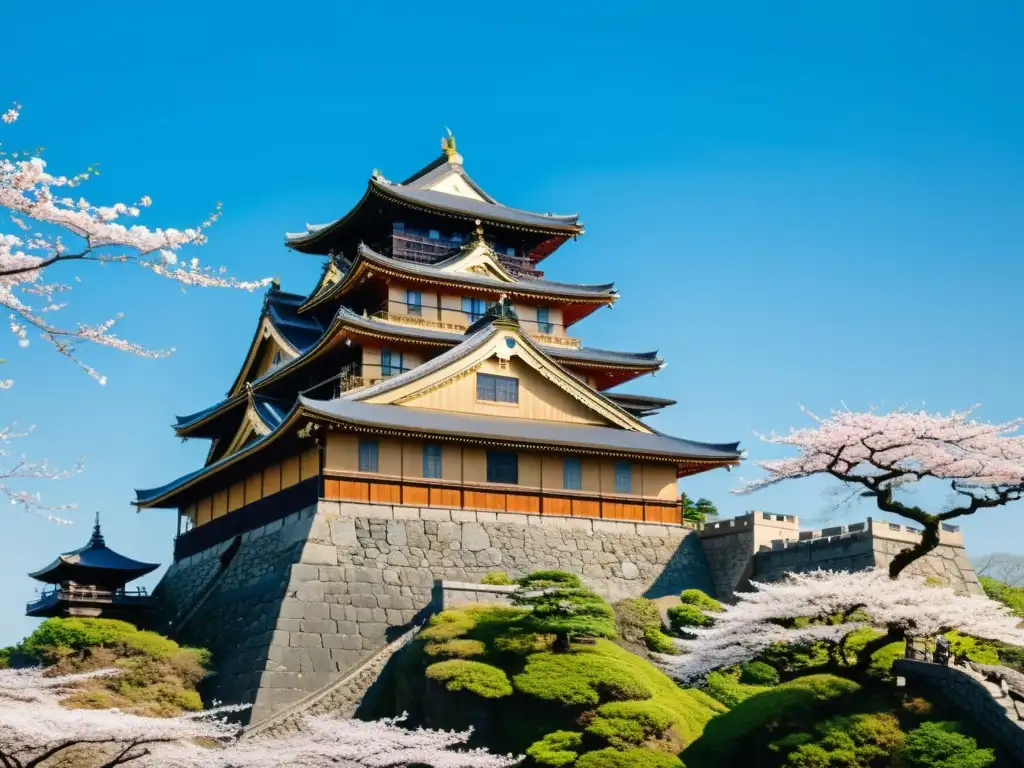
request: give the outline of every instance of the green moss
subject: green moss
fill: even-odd
[[[696,688],[686,688],[681,691],[699,704],[715,713],[727,712],[729,708],[714,698],[704,691]]]
[[[433,657],[467,658],[484,655],[486,649],[482,641],[470,639],[459,638],[440,642],[428,642],[424,648],[426,654]]]
[[[970,660],[976,663],[990,665],[998,665],[1000,661],[997,644],[967,636],[952,630],[945,634],[950,643],[952,653],[965,656]]]
[[[596,705],[602,700],[621,699],[648,699],[653,695],[648,686],[636,678],[628,667],[602,654],[592,652],[591,647],[584,646],[567,653],[541,653],[530,656],[523,672],[512,679],[516,689],[526,694],[567,706]]]
[[[526,751],[527,755],[532,758],[539,766],[551,766],[555,768],[571,765],[578,757],[578,750],[582,741],[582,733],[567,731],[554,731],[547,734],[540,740],[531,745]]]
[[[536,590],[540,589],[559,588],[580,589],[584,588],[580,578],[575,574],[567,572],[554,570],[547,570],[534,572],[519,579],[518,584],[525,589]]]
[[[624,752],[609,748],[585,754],[580,757],[576,763],[576,768],[684,768],[683,763],[674,755],[668,754],[647,749],[633,749]]]
[[[707,724],[702,735],[683,752],[682,757],[688,768],[716,768],[729,764],[744,749],[750,749],[749,738],[760,731],[778,729],[794,729],[807,730],[819,717],[822,711],[859,691],[860,686],[852,681],[831,675],[817,674],[798,678],[768,689],[739,703],[728,712],[717,716]]]
[[[778,671],[773,667],[765,662],[757,661],[742,663],[740,666],[739,683],[750,685],[770,686],[777,685],[780,679]]]
[[[178,653],[181,649],[179,645],[170,639],[153,632],[139,630],[133,625],[123,621],[91,618],[51,618],[41,623],[32,634],[21,643],[17,650],[44,662],[53,661],[72,652],[95,648],[119,648],[128,653],[148,656],[155,659],[166,659]]]
[[[505,571],[491,571],[481,581],[482,584],[495,585],[511,585],[515,583],[508,575]]]
[[[683,604],[695,606],[700,609],[715,612],[723,612],[723,607],[719,601],[711,597],[701,590],[697,589],[686,589],[680,595],[680,599]]]
[[[461,637],[473,629],[476,623],[471,615],[464,610],[453,609],[442,612],[431,617],[428,627],[420,633],[420,638],[429,641],[443,642]]]
[[[1009,607],[1018,617],[1024,619],[1024,588],[1009,585],[987,576],[981,576],[980,581],[986,594],[989,598]]]
[[[730,709],[752,697],[769,690],[769,686],[748,685],[740,682],[736,673],[730,673],[723,671],[713,671],[706,676],[707,693],[714,699]]]
[[[505,672],[499,668],[480,662],[454,659],[432,664],[426,668],[426,675],[430,679],[443,683],[448,691],[459,691],[464,690],[489,699],[505,697],[512,694],[512,687]]]
[[[670,627],[673,633],[678,636],[691,639],[696,636],[689,632],[687,628],[698,627],[708,627],[714,623],[714,619],[706,615],[699,607],[689,604],[684,604],[670,607],[667,612]]]
[[[669,636],[664,634],[659,628],[649,627],[644,633],[644,639],[647,649],[654,652],[669,655],[678,655],[680,651],[676,647]]]
[[[655,701],[624,701],[605,704],[598,708],[594,718],[587,727],[587,732],[608,742],[611,746],[621,749],[642,745],[650,739],[662,736],[675,722],[675,713],[667,707]]]
[[[815,733],[797,732],[769,745],[769,749],[785,755],[784,767],[789,768],[810,768],[836,766],[847,766],[851,768],[870,768],[877,765],[890,765],[890,757],[897,755],[903,744],[904,735],[895,716],[889,713],[861,713],[852,715],[831,718],[814,726]]]

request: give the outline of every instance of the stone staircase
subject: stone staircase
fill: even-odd
[[[422,628],[417,626],[364,660],[339,678],[288,707],[258,722],[251,724],[242,731],[241,739],[283,736],[300,730],[303,718],[318,715],[331,714],[341,718],[352,718],[366,694],[378,679],[391,658],[410,643]]]

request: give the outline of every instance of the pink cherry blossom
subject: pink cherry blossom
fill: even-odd
[[[369,722],[320,716],[306,721],[298,731],[282,738],[239,739],[239,728],[226,720],[226,715],[246,707],[228,706],[172,718],[139,717],[115,710],[73,709],[62,706],[62,699],[84,680],[95,676],[120,674],[116,669],[59,677],[48,677],[42,669],[0,670],[0,764],[9,768],[30,768],[68,757],[82,747],[102,752],[106,767],[127,764],[152,768],[391,768],[419,763],[437,768],[509,768],[521,762],[521,758],[493,755],[481,749],[458,751],[450,749],[468,740],[470,733],[405,729],[398,724],[402,718]]]
[[[761,436],[765,442],[793,447],[798,456],[755,462],[769,474],[733,492],[744,494],[786,480],[825,473],[862,489],[861,495],[874,498],[880,510],[912,519],[923,527],[921,542],[898,553],[891,563],[890,574],[894,578],[917,559],[938,546],[941,523],[991,507],[1002,506],[1024,496],[1024,435],[1017,434],[1024,425],[1024,418],[993,424],[970,420],[973,409],[943,415],[899,409],[890,413],[835,411],[826,419],[802,409],[818,426],[791,431],[786,435]],[[899,501],[895,494],[925,480],[946,482],[957,496],[958,504],[942,511],[930,511]]]
[[[870,625],[887,631],[890,637],[912,636],[930,637],[953,629],[980,638],[1024,646],[1024,630],[1019,619],[1008,608],[986,597],[956,594],[951,588],[928,586],[923,578],[905,575],[893,581],[883,569],[872,569],[858,572],[817,571],[792,574],[777,582],[753,583],[754,591],[736,594],[737,604],[726,606],[722,613],[707,613],[715,622],[708,628],[687,628],[695,639],[675,641],[685,653],[678,656],[661,656],[660,662],[671,676],[683,681],[696,679],[715,669],[752,660],[775,643],[797,644],[820,640],[837,644],[854,630]],[[867,615],[868,621],[798,627],[781,626],[780,621],[801,618],[823,618],[839,614]]]

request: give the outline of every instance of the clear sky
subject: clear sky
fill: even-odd
[[[660,349],[668,368],[625,389],[679,399],[653,423],[671,434],[709,441],[741,440],[753,459],[776,455],[753,434],[803,425],[798,403],[814,408],[920,405],[941,411],[982,403],[979,416],[993,421],[1023,415],[1020,288],[1024,274],[1024,104],[1022,98],[1024,7],[1014,2],[580,3],[220,3],[179,0],[173,3],[12,3],[6,8],[1,103],[22,102],[23,119],[0,136],[7,147],[44,145],[52,169],[69,174],[100,161],[103,174],[84,192],[99,203],[153,196],[145,223],[190,226],[223,200],[225,215],[198,256],[243,278],[280,275],[285,290],[309,291],[321,260],[287,251],[282,233],[342,216],[359,197],[373,168],[399,179],[435,158],[446,125],[453,130],[468,170],[499,201],[531,210],[581,213],[588,233],[544,263],[552,279],[617,283],[622,299],[574,328],[588,345],[623,350]],[[24,575],[87,540],[93,511],[102,510],[108,544],[139,559],[168,564],[175,523],[173,511],[133,511],[133,488],[159,485],[201,465],[207,444],[173,437],[172,419],[219,400],[235,376],[259,318],[260,294],[180,288],[134,268],[82,268],[49,277],[80,278],[65,317],[95,321],[123,311],[122,334],[153,348],[177,347],[169,359],[147,360],[97,349],[81,350],[110,380],[101,388],[39,341],[26,350],[0,335],[0,354],[17,385],[0,400],[0,418],[37,426],[17,448],[66,466],[85,453],[85,474],[41,487],[50,502],[78,502],[74,527],[59,527],[13,509],[4,514],[0,562],[0,644],[15,641],[33,627],[21,614],[35,584]],[[808,526],[864,519],[869,506],[835,508],[828,482],[802,481],[744,497],[727,493],[755,467],[685,480],[683,490],[712,498],[728,517],[754,508],[799,515]],[[1024,505],[1017,504],[964,523],[971,552],[1024,548]]]

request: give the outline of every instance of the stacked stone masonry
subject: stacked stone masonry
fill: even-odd
[[[321,501],[318,508],[308,508],[242,536],[239,550],[179,639],[183,642],[202,644],[212,649],[220,672],[207,695],[228,702],[253,702],[250,722],[257,722],[324,687],[440,607],[442,598],[434,592],[439,581],[471,582],[490,594],[480,580],[491,571],[504,571],[514,578],[543,568],[577,572],[590,587],[610,600],[641,595],[660,598],[692,587],[714,592],[698,535],[687,527],[603,520]],[[161,589],[169,616],[179,614],[199,599],[228,542],[171,565]]]
[[[893,674],[913,683],[924,685],[941,694],[945,699],[965,712],[969,717],[987,730],[1013,757],[1019,764],[1024,765],[1024,695],[1014,695],[1003,682],[992,682],[984,671],[899,658],[893,665]]]

